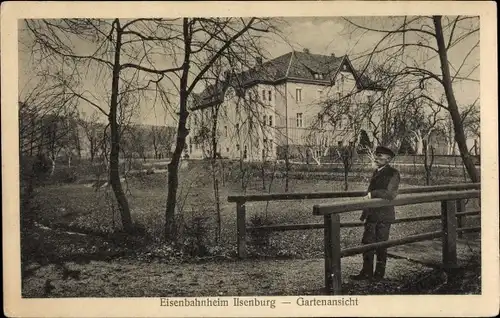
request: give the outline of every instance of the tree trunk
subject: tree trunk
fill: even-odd
[[[51,156],[50,158],[51,162],[51,168],[49,176],[52,177],[55,171],[56,165],[56,163],[55,156]]]
[[[442,73],[443,76],[442,81],[448,103],[448,108],[453,122],[455,137],[464,165],[472,182],[479,182],[479,176],[474,164],[472,157],[471,157],[467,148],[465,135],[457,103],[454,95],[448,62],[447,51],[445,44],[441,22],[441,16],[433,16],[434,24],[436,33],[436,37]]]
[[[217,131],[218,111],[219,107],[218,105],[211,108],[212,114],[212,131],[211,129],[212,157],[211,159],[212,167],[213,183],[215,200],[217,221],[216,242],[219,243],[221,238],[221,219],[220,200],[218,183],[217,172],[218,174],[217,164],[216,159],[217,161]]]
[[[290,168],[289,155],[289,150],[288,141],[287,141],[285,157],[285,192],[288,192],[289,188],[289,172]],[[285,137],[288,138],[288,135]]]
[[[216,162],[215,158],[212,158],[212,169],[213,181],[214,193],[216,209],[217,225],[216,238],[216,242],[219,243],[220,242],[221,234],[221,219],[220,200],[218,182],[216,164]]]
[[[431,167],[429,164],[428,155],[428,144],[425,142],[423,146],[424,163],[424,167],[426,174],[426,185],[430,185]]]
[[[110,110],[108,118],[110,126],[111,136],[111,147],[109,157],[110,170],[109,171],[109,180],[117,202],[120,213],[123,228],[126,232],[131,233],[133,228],[129,205],[121,184],[119,168],[120,136],[119,128],[117,122],[118,102],[120,67],[121,33],[120,25],[118,19],[116,19],[116,45],[114,58],[111,97],[110,106]]]
[[[91,140],[90,143],[90,160],[92,164],[94,161],[96,151],[94,143]]]
[[[212,157],[214,160],[217,159],[217,128],[218,112],[219,106],[217,105],[212,108],[212,128],[211,133],[212,153]]]
[[[344,191],[348,191],[348,167],[345,167],[344,170]]]
[[[266,189],[265,182],[265,166],[266,160],[264,156],[263,161],[261,166],[261,170],[262,186],[262,190],[265,190]]]
[[[240,158],[239,163],[240,168],[241,182],[241,186],[242,190],[245,190],[245,184],[244,180],[245,174],[245,170],[243,168],[243,162],[242,158]]]
[[[175,213],[178,185],[178,173],[181,156],[186,144],[186,137],[188,136],[189,132],[186,125],[188,114],[187,108],[188,94],[188,79],[190,62],[191,46],[191,34],[189,28],[189,23],[188,18],[184,18],[183,21],[184,47],[184,58],[182,75],[180,81],[180,94],[179,117],[175,150],[173,152],[171,161],[168,165],[168,186],[165,225],[165,237],[168,242],[174,242],[177,235],[176,231],[177,229],[175,222]]]

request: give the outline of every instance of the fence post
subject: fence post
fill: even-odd
[[[457,213],[460,212],[465,212],[466,208],[465,207],[465,200],[461,199],[463,200],[457,200],[456,203],[457,209]],[[457,228],[460,228],[464,227],[465,223],[465,215],[460,215],[458,216],[457,217]],[[458,238],[463,238],[463,234],[464,233],[460,232],[457,234]]]
[[[325,283],[326,293],[329,294],[337,295],[341,294],[341,286],[342,282],[341,275],[341,257],[340,234],[340,218],[339,214],[328,214],[324,216],[324,222],[325,226],[324,230],[325,242]]]
[[[237,215],[237,240],[238,258],[247,258],[246,237],[246,220],[245,201],[237,201],[237,207],[236,211]]]
[[[442,201],[441,204],[442,235],[442,254],[444,269],[449,270],[457,267],[457,253],[456,244],[457,234],[456,230],[457,226],[456,207],[456,200],[449,200],[447,201]]]

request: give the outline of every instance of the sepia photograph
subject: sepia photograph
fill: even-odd
[[[485,214],[495,214],[489,233],[498,234],[498,206],[483,210],[482,177],[497,178],[497,167],[487,170],[481,154],[491,150],[492,132],[484,136],[484,104],[497,105],[497,101],[483,95],[483,72],[498,72],[482,59],[482,28],[481,14],[371,14],[366,11],[353,15],[330,12],[288,16],[284,14],[235,15],[221,10],[219,15],[142,16],[110,18],[64,16],[17,18],[17,78],[10,78],[18,103],[7,107],[16,120],[12,137],[18,162],[2,166],[18,175],[18,211],[9,212],[19,225],[18,240],[21,299],[151,298],[159,315],[170,315],[168,307],[216,307],[220,316],[230,308],[244,314],[281,307],[310,310],[323,306],[327,312],[337,307],[360,307],[364,296],[458,295],[484,296],[484,264]],[[498,262],[498,236],[491,256]],[[498,272],[490,277],[498,294]],[[7,108],[2,100],[2,118]]]

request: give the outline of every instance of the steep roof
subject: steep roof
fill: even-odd
[[[223,101],[225,91],[230,85],[236,89],[236,93],[242,95],[245,88],[259,83],[274,84],[287,80],[294,81],[306,81],[320,85],[332,85],[341,66],[344,62],[348,64],[354,75],[357,79],[357,84],[359,88],[372,89],[380,89],[367,77],[358,75],[346,55],[339,57],[332,55],[327,55],[313,54],[308,52],[292,51],[256,66],[253,68],[231,76],[225,81],[209,86],[200,94],[193,94],[195,108],[210,106]],[[321,78],[315,77],[315,74],[322,74]]]

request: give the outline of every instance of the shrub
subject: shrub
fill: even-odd
[[[183,228],[181,240],[182,239],[180,243],[182,252],[193,257],[202,257],[208,255],[208,252],[210,244],[210,240],[208,236],[209,233],[208,218],[199,216],[193,218],[189,221],[182,224],[181,225]]]
[[[270,242],[271,232],[264,230],[250,230],[250,243],[257,251],[261,251],[270,247]],[[274,223],[267,218],[260,215],[255,215],[251,217],[250,222],[252,227],[257,227],[271,225]]]

